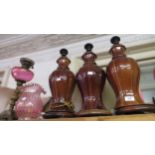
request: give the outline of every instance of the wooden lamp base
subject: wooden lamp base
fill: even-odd
[[[115,110],[115,114],[119,115],[124,114],[141,114],[150,113],[154,113],[155,111],[155,105],[153,104],[138,104],[140,105],[135,105],[125,106],[120,108],[116,108]]]
[[[112,113],[105,109],[90,109],[86,110],[82,110],[77,113],[76,112],[76,116],[81,117],[86,117],[89,116],[87,117],[92,116],[107,116],[112,115]]]
[[[44,115],[43,113],[43,118],[48,119],[52,118],[56,118],[65,117],[63,118],[69,117],[73,117],[76,115],[72,112],[64,111],[48,111],[47,113],[46,111]]]

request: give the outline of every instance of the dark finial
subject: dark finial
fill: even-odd
[[[116,36],[115,36],[111,38],[111,43],[114,44],[119,44],[120,40],[120,37]]]
[[[86,44],[84,48],[88,51],[92,51],[93,47],[94,46],[90,43]]]
[[[33,68],[34,65],[34,61],[28,58],[21,58],[20,61],[22,65],[22,67],[27,69],[32,68]]]
[[[62,56],[66,56],[68,54],[68,50],[66,49],[62,49],[61,48],[60,53]]]

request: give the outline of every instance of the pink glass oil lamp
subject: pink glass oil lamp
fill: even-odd
[[[11,73],[16,82],[17,86],[13,97],[11,98],[10,107],[11,119],[17,119],[15,114],[14,109],[15,103],[19,97],[20,91],[18,88],[23,85],[23,84],[32,80],[34,76],[33,72],[29,69],[32,68],[33,68],[34,64],[34,61],[28,58],[21,58],[20,60],[21,66],[16,66],[12,68]]]
[[[25,83],[32,80],[34,75],[32,71],[28,69],[33,68],[34,64],[34,61],[28,58],[21,58],[20,60],[21,66],[19,67],[13,67],[11,71],[12,75],[15,80],[17,84],[16,90],[15,91],[13,95],[10,100],[10,106],[9,110],[7,110],[0,114],[0,120],[15,120],[17,119],[16,114],[14,110],[15,104],[19,97],[20,92],[19,87],[23,85]]]

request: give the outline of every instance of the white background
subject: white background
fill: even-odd
[[[94,33],[103,34],[119,34],[123,33],[128,34],[132,33],[141,34],[149,33],[153,34],[155,30],[154,20],[155,21],[154,0],[142,0],[144,1],[136,0],[80,0],[5,0],[0,2],[0,33],[6,34],[27,34],[34,33],[73,34],[78,33],[82,34],[86,33],[90,34]],[[139,155],[143,154],[154,155],[155,150],[154,146],[155,134],[155,122],[0,122],[0,155],[60,155],[66,154],[69,155],[113,155],[111,154],[120,155]]]

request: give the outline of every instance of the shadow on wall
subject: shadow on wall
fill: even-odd
[[[76,112],[80,111],[82,104],[82,100],[80,92],[77,85],[76,85],[73,95],[72,100],[74,107],[75,112]]]
[[[107,109],[111,111],[112,110],[114,109],[116,101],[116,98],[113,90],[108,81],[106,79],[106,81],[103,93],[103,98],[104,104]]]
[[[4,110],[8,110],[9,108],[9,101],[12,96],[14,92],[14,90],[9,88],[1,87],[0,88],[0,113],[4,111]]]

